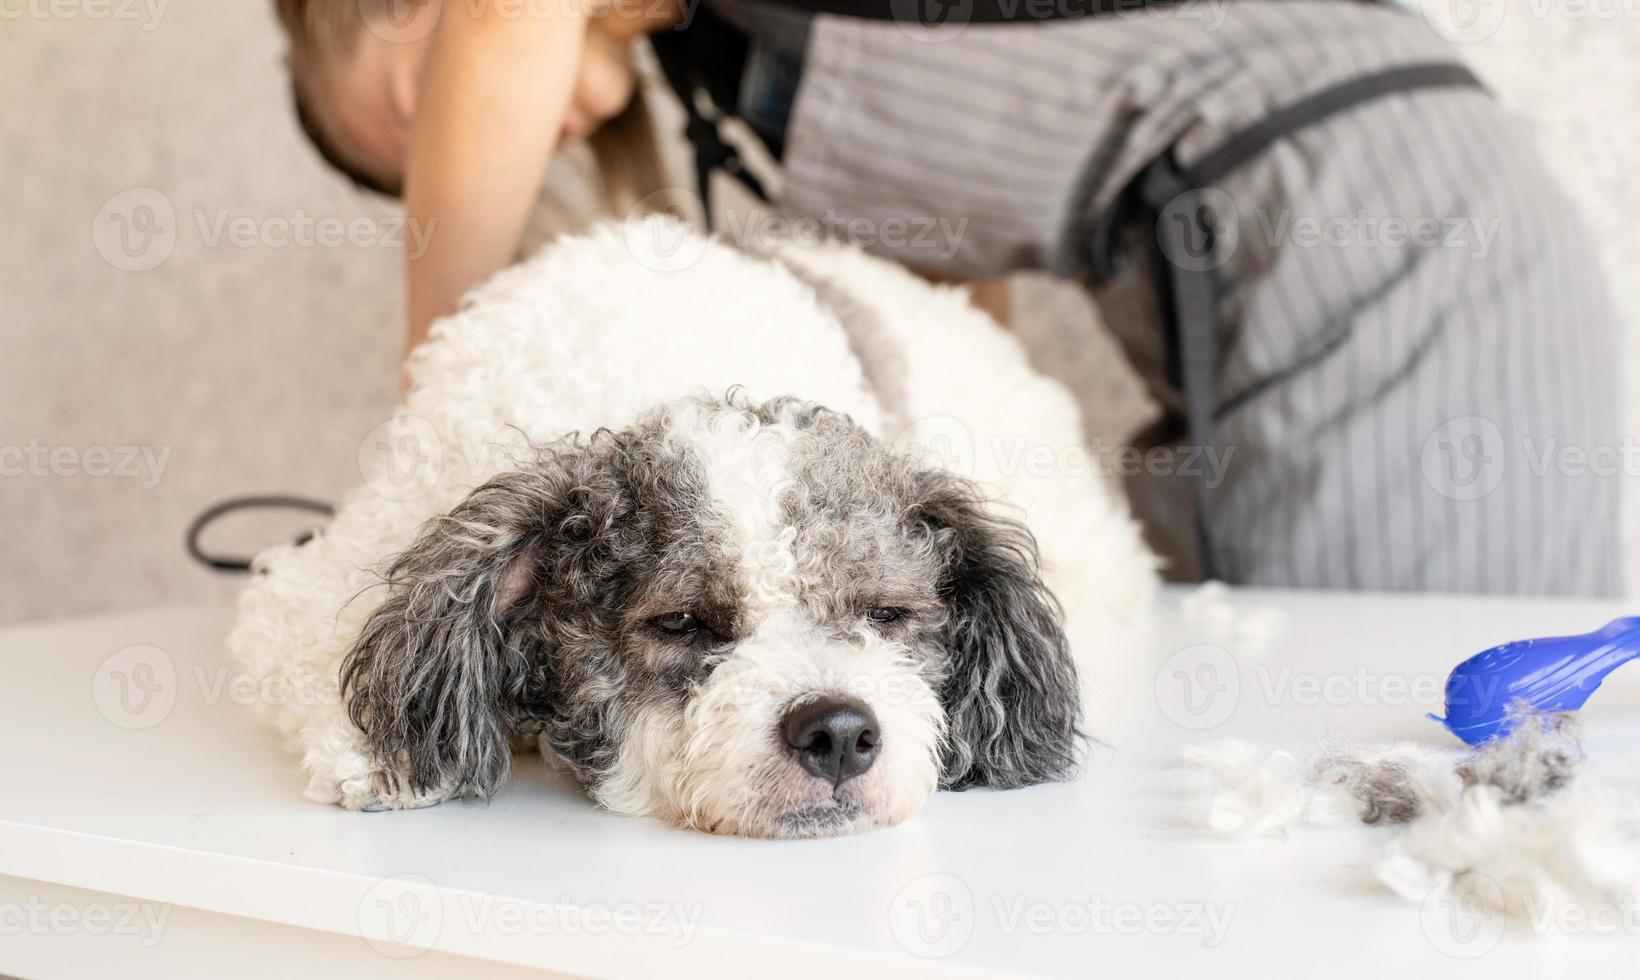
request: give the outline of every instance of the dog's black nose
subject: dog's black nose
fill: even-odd
[[[825,696],[800,703],[788,710],[782,722],[782,731],[789,749],[805,770],[814,775],[838,785],[867,771],[877,756],[880,739],[878,721],[868,706],[853,698]]]

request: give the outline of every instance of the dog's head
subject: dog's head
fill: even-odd
[[[710,831],[765,836],[815,836],[893,824],[913,813],[936,787],[1017,786],[1062,778],[1074,767],[1080,743],[1076,678],[1055,606],[1038,578],[1033,538],[1020,524],[990,514],[971,484],[896,454],[839,414],[789,399],[762,405],[694,399],[659,410],[631,429],[564,443],[477,489],[449,514],[432,521],[388,570],[388,594],[342,665],[346,704],[386,770],[436,794],[487,795],[507,776],[512,737],[537,734],[603,805],[620,812],[653,814]]]

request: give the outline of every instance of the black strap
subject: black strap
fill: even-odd
[[[1485,88],[1470,69],[1458,63],[1435,63],[1399,67],[1352,79],[1324,90],[1278,111],[1236,134],[1187,168],[1187,179],[1198,187],[1214,183],[1260,154],[1276,141],[1313,124],[1368,102],[1390,95],[1432,88],[1451,87]]]
[[[1225,218],[1181,171],[1169,154],[1148,168],[1142,194],[1154,219],[1154,262],[1161,316],[1167,327],[1168,375],[1184,393],[1188,438],[1193,451],[1203,452],[1212,445],[1215,399],[1218,281],[1211,268]],[[1201,575],[1207,579],[1222,579],[1223,564],[1208,522],[1208,487],[1205,475],[1192,484]]]
[[[305,511],[330,516],[334,514],[334,509],[329,503],[288,495],[265,495],[232,498],[213,505],[198,515],[186,531],[186,546],[189,554],[197,561],[214,570],[228,572],[249,572],[253,563],[251,557],[207,555],[201,547],[199,540],[205,530],[218,519],[234,512],[253,509],[287,509]],[[315,532],[308,530],[297,536],[292,543],[301,544],[312,538]]]
[[[721,127],[735,105],[749,45],[746,37],[705,6],[700,7],[687,27],[652,34],[651,43],[665,79],[681,103],[686,115],[685,136],[693,152],[697,192],[706,228],[711,228],[711,174],[719,169],[739,180],[749,191],[765,202],[770,198],[760,181],[747,169],[737,150],[723,135]]]
[[[1095,281],[1112,279],[1120,270],[1123,233],[1135,224],[1155,218],[1159,208],[1187,190],[1212,185],[1284,137],[1324,119],[1383,96],[1420,89],[1442,87],[1485,87],[1467,67],[1449,62],[1401,67],[1345,81],[1282,109],[1233,136],[1186,168],[1169,157],[1166,168],[1175,175],[1170,179],[1151,175],[1158,161],[1134,178],[1092,222],[1088,256]]]
[[[1169,372],[1185,396],[1188,440],[1202,451],[1212,446],[1216,404],[1219,279],[1214,257],[1225,216],[1217,214],[1208,196],[1214,185],[1282,139],[1317,122],[1384,96],[1434,88],[1484,86],[1469,69],[1457,64],[1440,63],[1402,67],[1352,79],[1322,91],[1278,111],[1235,134],[1190,165],[1182,166],[1171,151],[1152,163],[1135,183],[1137,200],[1155,232],[1157,283],[1169,340]],[[1210,474],[1204,472],[1194,487],[1201,569],[1204,578],[1224,578],[1224,567],[1209,521],[1208,499]],[[1114,262],[1114,238],[1095,244],[1110,249],[1103,261]]]

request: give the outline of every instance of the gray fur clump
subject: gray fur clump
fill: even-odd
[[[1506,805],[1517,805],[1544,798],[1562,789],[1572,779],[1583,757],[1578,721],[1571,714],[1542,714],[1523,709],[1515,718],[1511,735],[1484,744],[1452,767],[1438,757],[1404,751],[1329,755],[1317,760],[1311,777],[1317,782],[1346,789],[1355,800],[1360,821],[1367,824],[1405,824],[1451,805],[1462,790],[1483,785],[1498,788]]]
[[[1346,788],[1357,802],[1361,822],[1368,824],[1388,823],[1392,824],[1407,823],[1417,818],[1423,810],[1423,795],[1415,784],[1413,768],[1401,759],[1391,758],[1370,762],[1350,757],[1329,757],[1318,761],[1314,775],[1318,781]]]
[[[1498,788],[1508,804],[1520,804],[1556,793],[1571,780],[1583,758],[1580,723],[1572,713],[1542,714],[1522,710],[1514,718],[1514,729],[1509,737],[1485,743],[1456,769],[1465,787],[1488,785]]]

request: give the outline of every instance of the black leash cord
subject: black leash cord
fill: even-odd
[[[289,509],[321,514],[327,517],[335,515],[333,506],[325,502],[288,495],[264,495],[229,498],[206,509],[193,520],[186,533],[186,546],[191,558],[216,571],[235,573],[248,573],[252,566],[252,558],[246,557],[207,555],[200,546],[199,540],[205,530],[221,517],[243,510],[264,509]],[[298,545],[310,540],[315,531],[309,530],[296,538],[293,543]]]

